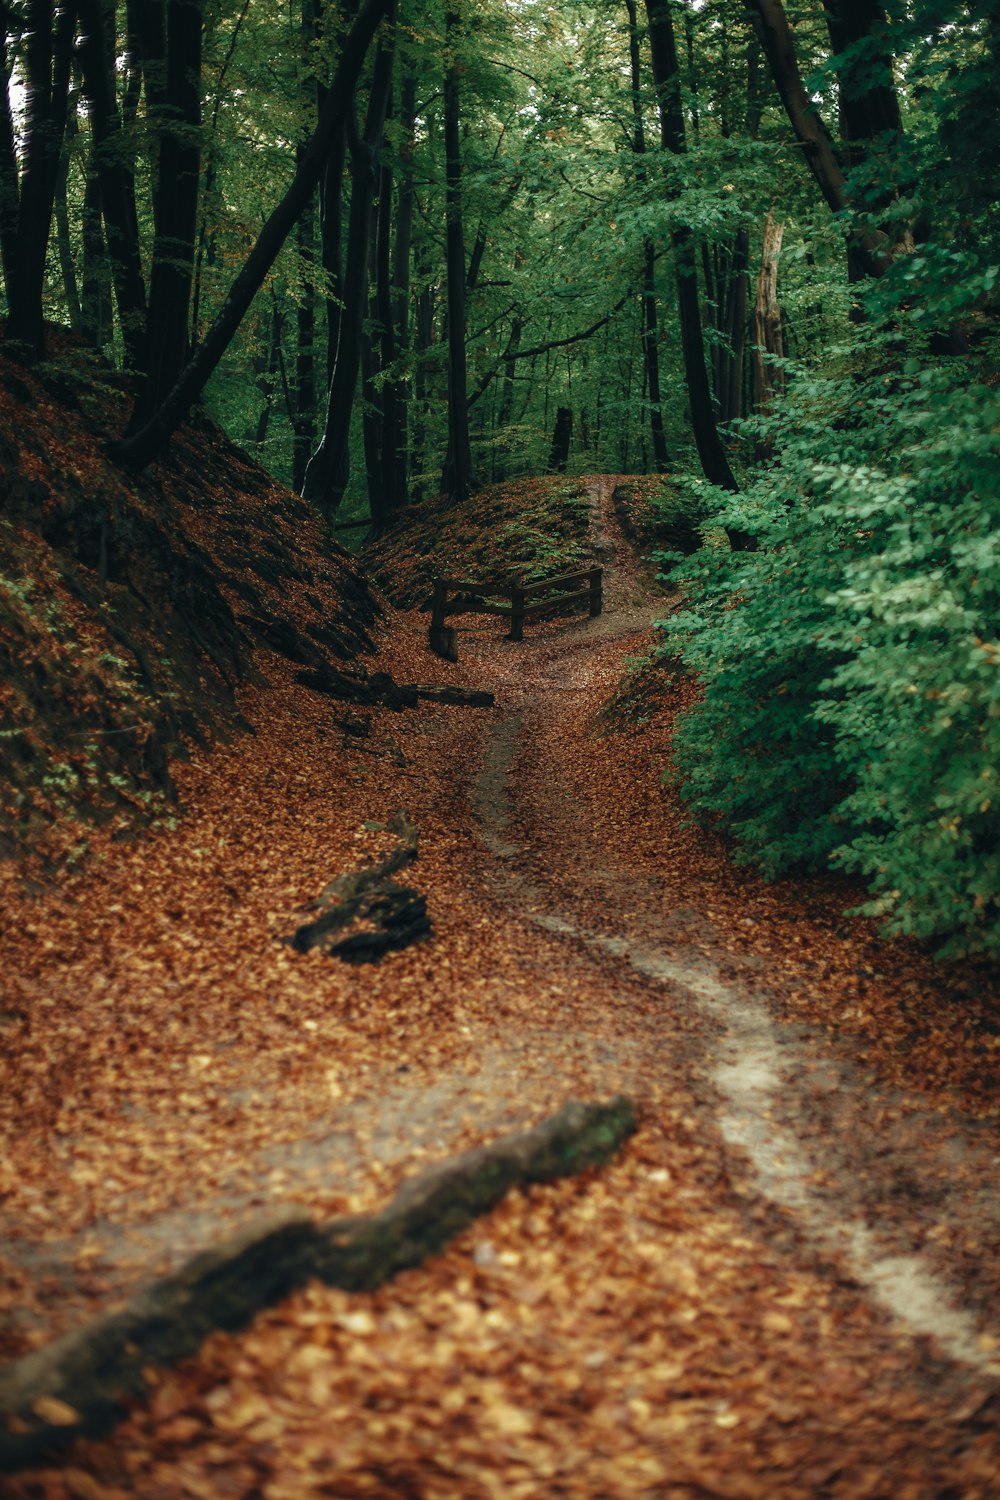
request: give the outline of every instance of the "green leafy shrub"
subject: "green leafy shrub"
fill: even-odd
[[[874,898],[864,910],[884,918],[888,931],[944,941],[946,952],[1000,951],[1000,643],[1000,396],[972,381],[965,360],[936,366],[911,358],[903,372],[800,377],[794,397],[774,421],[780,458],[736,504],[716,491],[719,519],[740,525],[752,514],[761,549],[749,555],[703,549],[681,569],[690,605],[663,626],[666,652],[680,651],[704,684],[702,701],[681,719],[676,742],[677,773],[697,814],[722,818],[738,837],[742,856],[772,875],[791,867],[833,865],[866,876]]]

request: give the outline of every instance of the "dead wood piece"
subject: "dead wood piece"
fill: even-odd
[[[376,700],[363,676],[342,671],[325,663],[321,663],[313,668],[296,673],[296,681],[314,690],[344,701],[362,705],[372,705]]]
[[[362,705],[382,706],[397,710],[415,707],[417,703],[416,689],[411,686],[397,684],[389,673],[359,674],[344,672],[323,662],[297,673],[296,680],[311,689],[342,700]]]
[[[494,707],[494,694],[485,690],[464,689],[447,685],[418,685],[415,689],[418,699],[452,705],[470,707]]]
[[[432,928],[426,909],[426,897],[411,888],[399,885],[390,878],[418,858],[419,830],[402,808],[383,826],[400,840],[396,847],[374,865],[336,877],[309,907],[320,915],[298,928],[288,942],[299,953],[318,948],[350,962],[378,961],[387,951],[398,949],[431,934]],[[339,937],[354,922],[367,924],[362,930]]]
[[[372,880],[370,872],[363,872],[354,880],[363,887],[350,896],[324,910],[317,919],[299,928],[290,941],[292,948],[301,953],[320,947],[329,954],[351,962],[377,962],[386,952],[403,948],[420,939],[431,935],[432,927],[427,912],[425,895],[389,879]],[[343,938],[337,936],[355,922],[369,924]]]
[[[605,1163],[637,1128],[636,1111],[631,1101],[621,1095],[605,1104],[570,1101],[554,1116],[530,1130],[464,1154],[405,1183],[391,1203],[378,1214],[338,1219],[320,1227],[299,1211],[252,1225],[219,1247],[195,1257],[177,1273],[144,1288],[121,1312],[104,1316],[0,1371],[0,1472],[12,1472],[35,1463],[82,1434],[98,1436],[123,1416],[125,1398],[146,1392],[148,1367],[173,1364],[196,1353],[205,1337],[216,1328],[234,1332],[248,1324],[258,1311],[281,1300],[314,1276],[349,1291],[375,1288],[402,1270],[422,1262],[503,1198],[512,1186],[551,1181]]]

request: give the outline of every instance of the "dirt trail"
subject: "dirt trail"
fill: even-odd
[[[493,889],[539,927],[564,938],[569,949],[606,953],[634,972],[660,985],[670,1006],[684,1005],[700,1018],[705,1045],[692,1047],[695,1076],[710,1086],[704,1129],[721,1135],[737,1173],[748,1169],[757,1192],[789,1214],[812,1251],[831,1251],[904,1331],[932,1337],[947,1358],[1000,1378],[1000,1316],[995,1305],[961,1294],[962,1267],[950,1280],[947,1255],[924,1256],[922,1246],[945,1225],[977,1221],[985,1244],[1000,1244],[1000,1196],[988,1191],[1000,1161],[997,1139],[974,1122],[950,1121],[900,1092],[881,1090],[875,1103],[847,1048],[831,1048],[828,1037],[809,1027],[780,1025],[771,1015],[766,992],[724,982],[712,959],[658,939],[663,913],[654,889],[605,844],[595,867],[594,833],[578,790],[565,775],[556,746],[573,735],[572,700],[592,701],[610,652],[620,659],[622,643],[655,616],[611,509],[608,481],[593,481],[606,568],[607,611],[598,626],[574,624],[550,640],[527,685],[514,662],[503,699],[515,703],[491,743],[474,797],[485,847],[505,861],[504,873],[486,872]],[[905,1132],[871,1131],[870,1120],[879,1111],[906,1117]],[[921,1191],[921,1179],[951,1181],[951,1191]],[[567,863],[577,873],[579,900],[564,885]],[[601,892],[599,921],[589,888],[596,876]],[[563,889],[552,896],[553,872]]]
[[[54,895],[22,942],[47,941],[51,970],[21,982],[13,1001],[45,1022],[26,1037],[22,1113],[11,1117],[3,1210],[9,1342],[35,1345],[266,1210],[301,1203],[317,1216],[372,1207],[427,1161],[540,1119],[570,1096],[634,1095],[642,1127],[622,1158],[594,1179],[516,1195],[439,1259],[366,1299],[310,1288],[233,1340],[219,1338],[106,1442],[76,1452],[74,1487],[12,1488],[15,1497],[86,1495],[89,1474],[113,1497],[370,1495],[462,1500],[628,1497],[739,1500],[995,1500],[1000,1437],[998,1130],[950,1096],[877,1072],[862,1047],[805,1018],[818,923],[712,854],[656,789],[662,749],[601,728],[600,712],[659,609],[611,510],[611,480],[591,480],[607,607],[600,619],[532,625],[522,646],[499,640],[493,618],[461,630],[459,669],[429,664],[421,640],[396,641],[387,659],[401,680],[438,675],[496,691],[495,711],[424,709],[377,726],[369,755],[331,753],[328,705],[294,686],[263,718],[260,736],[188,773],[189,816],[170,839],[141,845],[104,870],[100,921],[80,917],[88,886]],[[424,831],[414,879],[427,894],[436,938],[360,971],[276,944],[305,902],[377,836],[351,830],[404,802]],[[871,955],[850,935],[839,952]]]

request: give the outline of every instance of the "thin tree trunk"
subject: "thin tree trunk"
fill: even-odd
[[[181,375],[188,352],[189,316],[194,264],[200,165],[202,0],[166,0],[162,10],[157,0],[147,0],[143,41],[146,96],[151,125],[158,135],[159,149],[154,178],[154,244],[147,315],[142,385],[129,429],[134,435],[154,416]]]
[[[754,405],[757,411],[766,412],[772,405],[775,397],[785,389],[785,376],[782,366],[772,361],[784,359],[785,351],[782,317],[777,291],[778,270],[784,225],[775,219],[773,210],[769,210],[764,228],[761,263],[758,275],[753,319],[754,331],[753,369],[754,375]]]
[[[400,98],[400,164],[393,257],[393,303],[390,316],[394,331],[396,355],[406,354],[410,345],[410,271],[414,205],[413,160],[416,124],[417,86],[415,76],[411,75],[403,81]],[[408,446],[410,379],[405,377],[391,380],[387,388],[387,398],[393,405],[395,429],[395,449],[390,456],[391,472],[387,482],[387,494],[391,510],[396,513],[406,505],[408,497]]]
[[[8,55],[10,37],[6,5],[0,4],[0,80],[2,87],[0,98],[0,263],[2,267],[8,311],[13,304],[19,211],[19,182],[13,120],[10,98],[10,63]]]
[[[460,25],[460,16],[450,6],[446,13],[446,43],[448,54],[444,86],[444,126],[446,201],[446,262],[448,329],[448,449],[443,477],[443,488],[452,500],[465,499],[476,486],[472,465],[468,410],[465,295],[466,277],[462,209],[462,169],[460,127],[460,63],[454,54]]]
[[[56,240],[64,293],[71,331],[83,334],[84,322],[80,303],[78,282],[72,244],[67,199],[67,194],[70,160],[70,142],[77,135],[76,105],[74,99],[68,112],[64,148],[61,156],[54,204],[56,227]]]
[[[368,268],[372,207],[378,180],[378,156],[390,97],[394,44],[394,38],[378,47],[363,136],[354,131],[350,146],[352,184],[342,310],[334,369],[329,388],[324,431],[319,444],[307,467],[301,492],[332,521],[344,493],[349,475],[349,448],[350,426],[362,352],[364,319],[368,303]],[[389,15],[395,17],[394,0]]]
[[[209,233],[208,224],[213,205],[218,167],[218,122],[222,104],[226,94],[226,78],[236,50],[249,9],[250,0],[243,0],[242,9],[237,17],[215,86],[205,151],[205,179],[202,197],[202,214],[198,234],[193,283],[190,339],[192,346],[196,346],[200,336],[203,287],[203,272],[206,264],[210,267],[215,263],[215,236]]]
[[[275,379],[278,372],[283,320],[283,316],[275,302],[272,312],[271,324],[267,349],[254,359],[254,373],[257,386],[262,398],[262,407],[256,425],[250,428],[246,439],[253,442],[259,451],[266,441],[273,404]]]
[[[790,27],[781,0],[745,0],[790,122],[801,145],[806,163],[831,210],[839,213],[847,207],[846,178],[831,137],[803,84]],[[890,262],[885,236],[868,231],[857,231],[850,236],[850,254],[858,268],[867,276],[877,277],[887,269]]]
[[[101,198],[97,171],[92,148],[87,168],[81,216],[82,260],[82,299],[83,335],[92,347],[101,348],[111,340],[113,320],[110,267],[102,225]]]
[[[268,219],[204,339],[166,399],[144,426],[117,445],[118,461],[132,468],[142,469],[161,451],[217,366],[296,221],[317,186],[333,142],[342,128],[353,98],[354,87],[374,32],[392,4],[392,0],[366,0],[344,43],[341,56],[314,135],[288,189]]]
[[[21,181],[17,240],[12,276],[7,286],[11,305],[5,337],[29,359],[45,355],[43,303],[46,257],[67,114],[72,48],[76,25],[76,8],[72,0],[56,11],[50,0],[29,0],[26,57],[26,143]]]
[[[659,364],[659,325],[655,279],[656,250],[652,239],[646,237],[643,247],[642,307],[643,311],[642,343],[648,406],[655,467],[657,472],[665,472],[668,466],[668,455],[663,419]],[[648,178],[645,162],[646,145],[641,88],[641,63],[636,0],[625,0],[628,20],[633,126],[632,148],[637,160],[637,178],[644,185]]]
[[[125,156],[122,123],[116,96],[114,71],[115,9],[104,0],[79,0],[81,31],[80,56],[84,91],[88,106],[93,143],[92,166],[99,184],[99,199],[124,345],[126,367],[135,372],[141,368],[145,349],[146,306],[145,285],[141,261],[133,175]]]
[[[705,359],[700,312],[694,239],[688,228],[675,228],[671,237],[675,260],[683,358],[695,440],[703,470],[710,482],[733,493],[738,489],[716,426]],[[686,152],[686,145],[676,45],[668,0],[646,0],[654,77],[657,86],[662,148],[676,155]],[[731,531],[730,542],[735,549],[747,549],[753,546],[753,538],[744,532]]]

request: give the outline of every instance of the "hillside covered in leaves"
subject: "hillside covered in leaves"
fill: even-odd
[[[328,537],[317,515],[206,422],[189,427],[173,446],[170,460],[133,479],[109,458],[108,445],[120,430],[128,408],[120,377],[69,337],[52,334],[52,358],[29,369],[0,359],[0,855],[74,861],[86,852],[88,825],[109,823],[123,830],[174,814],[169,758],[254,729],[237,708],[237,689],[261,677],[253,653],[263,645],[307,669],[328,662],[344,665],[369,648],[383,609],[360,569]]]

